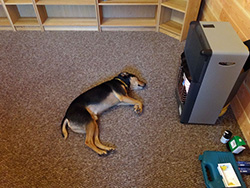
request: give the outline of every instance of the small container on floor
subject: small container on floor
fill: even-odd
[[[224,131],[224,132],[220,140],[223,144],[226,144],[228,142],[232,135],[232,132],[228,130]]]

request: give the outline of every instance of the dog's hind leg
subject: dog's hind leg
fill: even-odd
[[[107,151],[100,149],[95,145],[94,139],[96,126],[95,125],[94,120],[92,121],[87,125],[86,130],[86,135],[85,144],[100,155],[107,154]]]
[[[96,146],[101,149],[109,151],[114,150],[115,150],[115,147],[106,146],[102,144],[99,138],[99,129],[98,125],[96,121],[93,121],[94,125],[95,123],[95,128],[94,141]]]

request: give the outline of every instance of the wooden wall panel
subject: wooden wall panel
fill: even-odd
[[[230,22],[232,26],[239,36],[242,41],[250,40],[250,0],[204,0],[201,11],[199,16],[201,21],[223,21]],[[243,83],[236,96],[231,103],[231,106],[233,110],[238,123],[250,147],[250,73],[248,75],[244,83]]]
[[[245,83],[243,83],[240,88],[237,94],[238,98],[240,98],[241,99],[242,107],[246,112],[247,116],[249,116],[250,118],[250,93],[248,91]]]
[[[249,146],[250,140],[250,130],[249,126],[250,122],[249,118],[248,118],[246,113],[243,108],[241,102],[238,97],[237,95],[231,103],[231,106],[233,106],[233,111],[234,113],[238,123],[248,144]]]
[[[245,37],[243,38],[242,39],[242,40],[246,40],[250,39],[250,12],[247,13],[235,0],[230,2],[227,0],[220,0],[222,1],[223,11],[225,11],[225,15],[219,20],[223,20],[223,18],[228,17],[229,17],[235,28],[233,28],[237,31],[238,31],[242,32]]]
[[[213,12],[211,8],[206,4],[204,4],[203,7],[203,12],[201,16],[201,20],[204,21],[219,21],[219,19],[217,19],[215,14]]]
[[[250,74],[249,72],[248,76],[245,81],[247,87],[250,88]]]
[[[242,10],[246,12],[247,13],[249,13],[250,11],[250,0],[237,0],[236,2],[238,5],[239,6],[243,9]]]
[[[213,17],[212,20],[211,20],[208,18],[206,18],[208,22],[209,21],[219,21],[219,18],[222,10],[222,6],[220,2],[213,1],[209,0],[211,1],[207,1],[205,4],[209,10],[206,15],[209,16],[209,15]],[[204,12],[205,14],[205,11]]]

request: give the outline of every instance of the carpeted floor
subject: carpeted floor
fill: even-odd
[[[151,32],[10,32],[1,31],[0,36],[0,117],[1,121],[0,132],[0,187],[7,188],[28,188],[35,187],[39,188],[70,187],[74,188],[87,187],[128,187],[200,188],[205,187],[200,164],[198,158],[205,150],[228,151],[219,140],[224,130],[229,129],[236,135],[242,136],[231,109],[212,126],[204,125],[184,125],[179,122],[177,106],[174,92],[180,55],[183,50],[185,44],[160,33]],[[66,141],[61,137],[60,126],[61,121],[68,106],[75,97],[93,86],[109,79],[125,70],[137,74],[141,79],[147,82],[147,89],[132,93],[132,96],[143,101],[144,105],[144,111],[142,115],[137,115],[131,106],[125,106],[115,107],[103,114],[99,120],[101,140],[105,143],[116,144],[117,150],[104,158],[99,156],[84,145],[84,136],[69,131],[69,137]],[[250,152],[246,149],[236,160],[249,160]],[[243,176],[244,181],[250,187],[250,176]]]

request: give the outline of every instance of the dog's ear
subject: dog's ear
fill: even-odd
[[[120,76],[124,77],[128,77],[129,75],[130,74],[126,72],[122,72],[121,74],[120,72]]]

